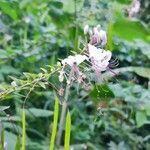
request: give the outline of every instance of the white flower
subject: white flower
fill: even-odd
[[[88,44],[89,56],[89,57],[91,60],[92,65],[95,70],[101,71],[105,71],[107,68],[109,64],[109,60],[111,59],[112,53],[110,51],[106,51],[102,49],[98,48],[97,48],[94,46],[90,44]]]
[[[67,58],[63,60],[62,59],[62,63],[63,65],[67,64],[71,66],[71,67],[75,64],[79,65],[81,63],[86,60],[88,60],[87,56],[83,55],[78,55],[80,54],[73,56],[68,56],[68,58]]]
[[[84,30],[84,34],[86,35],[89,31],[89,25],[85,25]]]

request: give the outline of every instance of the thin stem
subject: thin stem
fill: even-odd
[[[61,144],[62,134],[65,120],[66,113],[67,107],[67,103],[65,100],[62,105],[62,109],[60,121],[59,126],[58,136],[57,141],[57,145],[60,145]]]
[[[73,70],[72,68],[69,76],[69,80],[70,84],[67,84],[65,92],[64,100],[62,104],[62,109],[60,119],[59,125],[59,129],[58,133],[57,142],[56,142],[58,146],[61,144],[62,135],[65,121],[66,114],[67,108],[67,104],[69,93],[70,88],[71,84],[71,79],[73,74]]]

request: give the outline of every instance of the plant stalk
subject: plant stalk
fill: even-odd
[[[59,127],[58,133],[57,140],[56,142],[58,146],[60,146],[62,137],[62,135],[64,127],[66,115],[67,108],[67,104],[69,93],[70,87],[71,85],[71,78],[73,73],[73,69],[72,68],[69,76],[69,80],[68,80],[70,83],[70,84],[67,84],[65,92],[64,100],[62,104],[62,109],[60,118]]]

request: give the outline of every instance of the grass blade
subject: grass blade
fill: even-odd
[[[52,133],[50,143],[50,150],[53,150],[54,148],[55,140],[57,129],[58,120],[59,110],[59,104],[58,99],[56,96],[55,102],[54,113],[53,122]]]
[[[0,139],[1,137],[0,142],[0,150],[4,150],[4,129],[2,127],[2,130],[0,134]]]
[[[65,150],[69,150],[70,148],[70,139],[71,125],[71,117],[69,111],[68,112],[66,118],[66,122],[65,135]]]
[[[22,146],[21,150],[25,150],[26,136],[26,115],[25,117],[26,113],[25,115],[25,110],[23,107],[22,112]]]
[[[15,150],[20,150],[21,144],[21,140],[19,135],[17,138],[17,139],[15,147]]]
[[[113,25],[111,21],[108,26],[107,33],[107,42],[106,49],[111,51],[113,48],[113,38],[112,40],[113,34]]]

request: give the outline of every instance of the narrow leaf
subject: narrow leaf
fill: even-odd
[[[108,26],[107,33],[108,33],[107,36],[107,42],[106,49],[111,50],[113,49],[112,36],[113,38],[113,25],[111,21]]]
[[[21,144],[21,143],[20,139],[21,141],[20,136],[18,136],[17,139],[15,147],[15,150],[20,150]]]
[[[71,125],[71,117],[69,111],[68,112],[66,118],[66,122],[65,135],[65,150],[69,150],[70,148],[70,139]]]
[[[3,128],[1,132],[0,135],[1,133],[0,146],[0,150],[4,150],[4,130]]]
[[[54,113],[53,122],[52,133],[50,143],[50,150],[53,150],[54,148],[55,139],[56,135],[58,122],[59,108],[58,98],[56,96],[55,102]]]
[[[22,146],[21,150],[25,150],[26,136],[26,119],[25,114],[25,110],[23,107],[22,112]]]

